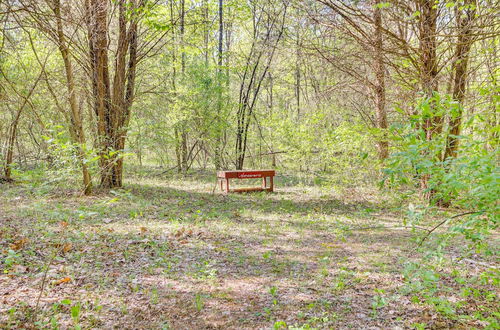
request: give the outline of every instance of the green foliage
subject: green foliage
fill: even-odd
[[[286,322],[284,321],[276,321],[273,325],[273,329],[277,330],[282,329],[287,329],[288,327]]]
[[[387,300],[384,296],[385,294],[385,290],[379,289],[375,289],[375,295],[373,296],[371,306],[372,310],[372,314],[374,317],[378,314],[378,309],[382,308],[388,304]]]
[[[16,264],[20,262],[21,258],[21,256],[15,251],[11,249],[9,249],[3,263],[4,263],[5,267],[4,269],[4,273],[8,273],[11,268]]]
[[[477,320],[485,324],[489,324],[488,328],[494,328],[498,323],[496,312],[497,291],[499,286],[500,274],[497,269],[491,269],[476,275],[468,275],[468,271],[444,259],[442,253],[432,252],[418,262],[408,262],[403,273],[406,284],[402,289],[403,293],[409,295],[412,302],[416,304],[425,304],[430,306],[445,318],[455,320]],[[480,312],[469,314],[464,312],[464,306],[473,301],[481,305]],[[450,272],[442,269],[455,269]]]
[[[280,120],[276,117],[272,118],[272,122],[279,123],[276,128],[276,140],[280,142],[279,148],[287,151],[285,165],[295,170],[307,170],[318,174],[315,175],[328,174],[330,183],[336,186],[349,187],[367,183],[377,176],[377,165],[372,135],[371,130],[361,123],[354,124],[343,122],[337,126],[332,124],[327,120],[329,112],[325,110],[306,115],[302,119],[299,124],[292,120]]]
[[[431,99],[422,99],[417,105],[416,111],[420,115],[414,115],[411,122],[406,126],[394,128],[393,133],[401,151],[393,154],[384,171],[386,184],[408,187],[412,193],[419,192],[419,184],[425,179],[427,186],[423,192],[431,195],[430,205],[451,204],[458,208],[474,212],[455,219],[450,228],[450,232],[462,234],[473,242],[478,243],[486,238],[498,225],[498,217],[500,206],[497,202],[500,191],[500,170],[497,160],[500,155],[498,149],[490,150],[488,146],[490,142],[487,137],[478,137],[471,135],[459,136],[459,143],[458,156],[443,159],[447,136],[446,132],[435,136],[431,139],[426,138],[426,133],[422,127],[425,120],[437,117],[455,117],[459,107],[447,97],[436,95]],[[475,118],[471,118],[464,129],[473,125]]]
[[[195,302],[194,300],[195,307],[198,312],[201,312],[203,310],[204,304],[205,296],[198,293],[195,296]]]
[[[272,303],[274,304],[272,305],[277,305],[278,303],[278,294],[277,287],[275,286],[273,286],[269,288],[269,292],[273,299]]]
[[[449,294],[458,290],[467,296],[474,291],[477,299],[488,301],[493,296],[496,300],[496,294],[487,288],[491,285],[498,287],[499,272],[484,271],[480,276],[465,276],[458,270],[451,273],[443,269],[457,266],[448,264],[444,256],[450,241],[464,238],[469,244],[464,244],[459,251],[464,258],[473,253],[480,253],[485,256],[497,254],[491,236],[498,227],[500,184],[500,174],[498,165],[499,149],[491,149],[493,142],[489,133],[478,135],[465,135],[457,136],[459,141],[458,156],[444,159],[446,143],[449,136],[446,124],[441,133],[434,134],[431,139],[423,128],[426,120],[454,118],[464,110],[448,97],[435,94],[432,98],[419,100],[411,121],[408,125],[393,128],[394,141],[398,143],[399,152],[393,154],[387,163],[384,182],[389,187],[407,188],[408,196],[413,200],[409,205],[408,219],[410,225],[417,227],[428,220],[429,215],[435,214],[435,207],[443,204],[454,206],[457,210],[446,219],[424,233],[424,239],[433,233],[436,238],[430,245],[424,247],[424,259],[408,263],[404,273],[407,284],[403,291],[407,294],[412,294],[412,302],[430,305],[445,318],[454,319],[473,318],[494,326],[491,307],[485,307],[484,312],[476,315],[462,315],[460,311],[465,302]],[[463,131],[473,127],[481,119],[473,115],[464,125]],[[418,192],[430,196],[430,200],[423,200],[418,197]],[[453,285],[448,285],[450,277],[455,279]],[[421,191],[421,184],[424,180],[427,186]]]
[[[66,5],[62,13],[74,76],[78,107],[82,115],[87,145],[72,144],[66,74],[53,31],[49,32],[54,19],[39,19],[52,10],[46,2],[36,2],[28,14],[23,9],[6,15],[0,39],[0,145],[4,146],[20,105],[26,103],[16,131],[13,171],[17,184],[0,184],[1,213],[8,207],[7,216],[0,214],[1,268],[11,282],[21,279],[27,286],[37,284],[43,270],[62,272],[49,275],[48,288],[65,285],[102,295],[114,290],[116,298],[144,294],[146,309],[172,308],[171,301],[185,303],[185,291],[176,297],[177,285],[165,294],[156,280],[210,286],[210,296],[194,288],[188,305],[203,318],[206,311],[229,301],[213,303],[213,298],[241,300],[243,294],[211,290],[236,278],[240,288],[251,278],[259,296],[249,318],[261,317],[266,327],[307,329],[339,327],[339,317],[351,318],[354,307],[373,314],[366,322],[379,322],[385,308],[394,301],[390,287],[362,293],[363,307],[350,299],[371,269],[378,271],[373,281],[392,279],[403,263],[405,285],[399,290],[416,305],[424,304],[438,317],[498,329],[497,301],[500,278],[496,263],[500,186],[498,142],[499,71],[495,63],[499,38],[489,38],[488,26],[494,7],[467,5],[462,1],[437,1],[439,23],[446,17],[447,33],[438,36],[436,81],[457,77],[456,64],[465,63],[453,54],[460,37],[460,15],[473,8],[485,23],[484,38],[477,38],[470,52],[466,97],[461,105],[449,95],[437,94],[410,104],[422,84],[424,62],[417,23],[429,14],[385,0],[375,4],[357,0],[345,2],[346,15],[330,15],[333,11],[317,1],[291,2],[284,23],[284,36],[264,33],[272,18],[288,1],[224,1],[222,66],[218,56],[218,2],[185,0],[185,25],[180,29],[180,1],[147,1],[137,10],[129,0],[124,2],[127,19],[140,16],[137,76],[125,150],[100,153],[92,95],[87,29],[83,12]],[[277,167],[277,194],[223,196],[207,193],[213,185],[213,166],[219,151],[224,169],[234,167],[238,111],[248,100],[243,96],[246,86],[251,93],[259,92],[248,118],[247,168]],[[8,309],[8,326],[21,327],[35,315],[34,327],[44,328],[64,326],[102,328],[90,311],[97,315],[102,307],[97,302],[64,300],[36,310],[22,300]],[[132,154],[136,155],[139,165],[126,163],[126,188],[83,199],[67,192],[76,188],[83,162],[96,175],[101,158],[118,159]],[[360,25],[353,33],[369,34],[371,30],[360,18],[376,9],[382,11],[382,58],[387,62],[385,87],[377,86],[373,52],[366,38],[344,33],[342,21]],[[384,224],[401,215],[384,204],[390,192],[408,203],[404,227],[411,226],[411,237],[394,235]],[[406,244],[417,243],[414,256],[394,265],[375,254],[358,252],[384,243],[392,252],[399,248],[400,239]],[[178,181],[165,180],[178,161],[182,142],[186,145],[193,171]],[[374,92],[384,92],[390,132],[376,128]],[[383,164],[377,157],[375,142],[390,136],[392,157]],[[370,187],[380,177],[382,164],[385,188],[378,197],[370,188],[345,198],[336,193]],[[135,318],[135,308],[122,299],[105,312]],[[61,253],[48,265],[45,257],[62,231],[67,233]],[[108,19],[111,37],[117,32],[117,1],[110,2]],[[445,158],[445,149],[451,137],[459,140],[457,156]],[[450,121],[462,118],[460,136],[451,136]],[[406,24],[408,39],[399,37],[397,16]],[[410,325],[417,329],[438,326],[426,319]],[[397,38],[406,52],[386,52]],[[194,170],[209,168],[192,187]],[[247,78],[254,73],[263,80],[252,87]],[[60,276],[71,275],[71,283],[54,284]],[[305,302],[292,296],[293,290],[314,300]],[[110,42],[110,60],[118,59],[114,42]],[[29,247],[15,246],[25,236],[29,237]],[[263,72],[271,53],[275,54],[267,71]],[[349,255],[349,267],[337,262]],[[0,9],[6,13],[11,9],[11,2]],[[36,81],[35,93],[25,99]],[[32,23],[45,25],[39,32]],[[287,303],[298,309],[294,316]],[[169,321],[161,320],[159,324],[169,327]],[[350,22],[344,19],[359,11]],[[5,159],[1,148],[0,165]]]

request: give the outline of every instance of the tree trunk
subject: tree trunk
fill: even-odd
[[[297,18],[298,22],[296,27],[297,31],[296,49],[296,57],[295,80],[296,107],[297,117],[297,121],[300,122],[301,110],[301,68],[300,68],[302,53],[301,55],[301,50],[302,44],[301,46],[300,25],[300,19]]]
[[[54,0],[54,4],[53,11],[56,19],[58,47],[64,63],[68,95],[68,99],[70,107],[70,119],[71,117],[70,134],[73,141],[77,146],[78,157],[82,171],[83,184],[84,188],[84,194],[89,196],[92,192],[92,185],[91,176],[85,161],[85,154],[84,150],[85,140],[81,111],[77,104],[75,84],[72,66],[69,51],[64,33],[61,15],[60,0]]]
[[[437,78],[438,74],[437,61],[437,30],[437,19],[438,15],[435,0],[418,0],[418,7],[420,12],[419,31],[420,72],[421,85],[425,96],[430,99],[438,89],[438,82]],[[432,140],[433,136],[440,133],[442,129],[442,117],[435,115],[434,111],[431,111],[432,115],[428,118],[424,118],[423,127],[426,133],[427,140]]]
[[[219,18],[218,45],[218,57],[217,76],[218,92],[217,109],[216,132],[215,151],[214,160],[215,166],[217,170],[221,168],[221,159],[222,155],[221,148],[222,140],[221,123],[222,101],[222,76],[223,54],[223,35],[224,31],[223,18],[223,0],[219,0],[219,6],[218,10]]]
[[[130,110],[134,96],[135,80],[137,61],[137,17],[129,17],[126,7],[125,0],[118,1],[119,11],[118,37],[113,84],[111,86],[108,62],[108,26],[107,17],[109,0],[87,0],[89,15],[88,13],[89,47],[94,97],[94,109],[97,116],[98,127],[97,131],[98,136],[101,176],[101,187],[109,189],[122,186],[123,168],[123,159],[121,153],[124,149],[130,116]],[[129,1],[133,6],[137,7],[136,1]]]
[[[386,98],[385,81],[385,68],[383,56],[382,18],[382,15],[380,6],[381,0],[375,0],[374,16],[375,32],[375,36],[374,59],[375,59],[374,68],[376,79],[375,87],[376,121],[377,127],[381,132],[381,136],[377,142],[378,155],[381,160],[388,158],[388,144],[386,132],[387,128]]]
[[[16,94],[23,97],[23,101],[21,105],[18,109],[9,128],[7,141],[5,151],[4,171],[5,179],[9,181],[11,180],[12,170],[13,157],[14,153],[14,145],[16,141],[17,131],[18,126],[21,115],[24,109],[35,90],[44,73],[44,66],[39,75],[33,85],[28,92],[27,96],[23,96],[15,90]]]
[[[457,156],[458,142],[459,142],[457,137],[461,132],[462,111],[468,75],[468,66],[470,50],[474,41],[473,32],[473,26],[476,10],[476,0],[466,0],[465,4],[467,7],[463,13],[457,10],[458,39],[455,51],[453,67],[454,76],[453,89],[453,99],[459,103],[459,112],[451,114],[449,129],[449,134],[447,138],[444,159]]]
[[[172,52],[172,77],[171,81],[173,98],[175,103],[177,95],[177,70],[176,66],[177,60],[177,29],[172,29],[173,48]],[[179,128],[178,125],[175,125],[174,130],[174,138],[175,144],[174,148],[176,160],[177,170],[178,173],[182,173],[181,149],[180,144]],[[171,22],[172,26],[175,26],[176,22],[174,18],[175,11],[174,10],[174,3],[172,0],[169,7],[170,9],[170,14]]]
[[[108,41],[107,37],[108,33],[107,14],[108,0],[91,0],[93,7],[93,13],[94,19],[92,40],[94,44],[94,79],[96,82],[96,114],[98,118],[98,139],[100,147],[100,158],[101,180],[100,185],[104,188],[111,188],[118,187],[118,181],[114,169],[114,165],[116,158],[113,148],[113,139],[116,134],[113,128],[113,123],[111,102],[110,81],[108,69]]]
[[[203,0],[203,12],[204,20],[203,24],[204,28],[204,55],[205,65],[208,69],[209,63],[209,53],[210,51],[209,46],[210,30],[209,11],[209,7],[208,0]]]
[[[437,46],[437,31],[437,19],[438,15],[435,0],[417,0],[417,8],[420,12],[419,29],[419,43],[420,65],[420,78],[423,92],[426,98],[431,99],[438,90],[438,82],[437,77],[438,75],[436,50]],[[422,128],[425,133],[425,137],[428,141],[432,140],[435,135],[440,133],[442,129],[442,117],[435,114],[435,105],[432,101],[430,114],[422,119]],[[424,174],[421,178],[420,186],[424,192],[424,199],[431,200],[435,193],[429,186],[429,182],[430,178],[428,174]]]
[[[185,80],[186,57],[185,48],[185,13],[185,0],[181,0],[180,26],[181,50],[181,80],[184,84]],[[186,123],[182,122],[181,126],[180,139],[180,147],[181,169],[182,173],[186,174],[188,167],[188,163],[187,130]]]
[[[14,144],[16,139],[17,133],[17,129],[20,116],[24,107],[20,107],[17,112],[9,128],[8,133],[8,137],[5,150],[6,149],[4,165],[4,175],[6,180],[9,181],[11,180],[14,149]]]

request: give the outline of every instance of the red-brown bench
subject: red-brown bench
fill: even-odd
[[[264,191],[273,192],[274,187],[273,182],[273,178],[275,175],[275,170],[240,170],[238,171],[218,171],[217,174],[218,181],[219,181],[221,190],[226,193],[233,192],[241,192]],[[241,179],[249,179],[262,178],[262,187],[241,188],[233,189],[229,189],[229,181],[234,178]],[[269,178],[269,188],[267,185],[267,178]],[[224,181],[225,183],[225,190],[224,187]]]

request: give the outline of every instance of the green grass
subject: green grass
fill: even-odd
[[[374,190],[359,189],[350,199],[309,184],[296,178],[277,177],[277,192],[273,194],[223,195],[213,191],[215,180],[209,173],[168,179],[136,173],[127,182],[124,189],[84,197],[67,187],[23,184],[3,186],[0,193],[0,253],[2,277],[0,283],[0,328],[15,328],[32,325],[36,327],[129,328],[284,328],[324,328],[372,326],[385,327],[409,327],[415,323],[437,322],[443,315],[411,300],[411,294],[389,298],[400,293],[405,284],[401,275],[405,261],[416,258],[413,232],[400,226],[402,216],[391,200]],[[460,319],[452,324],[466,326],[472,324]]]

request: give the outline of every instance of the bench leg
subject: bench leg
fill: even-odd
[[[226,178],[226,193],[229,193],[229,178]]]
[[[269,191],[272,192],[274,191],[273,178],[273,176],[270,176],[270,186]]]
[[[267,183],[266,177],[263,177],[262,184],[262,188],[265,189],[266,189]]]
[[[220,187],[221,191],[223,191],[223,180],[221,179],[219,179]]]

